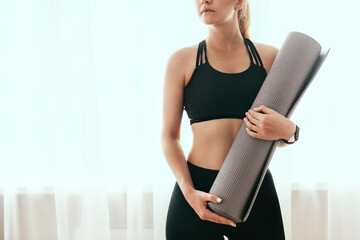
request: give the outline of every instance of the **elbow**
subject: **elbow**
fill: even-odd
[[[161,132],[161,137],[160,135],[161,141],[162,145],[163,144],[169,141],[171,141],[175,140],[180,141],[180,129],[174,130],[163,129]]]
[[[161,136],[161,140],[160,140],[163,151],[165,152],[169,145],[170,144],[174,143],[172,142],[176,142],[180,141],[179,137],[175,136],[171,134],[162,134]]]

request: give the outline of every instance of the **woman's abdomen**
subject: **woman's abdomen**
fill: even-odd
[[[219,170],[221,167],[235,139],[243,121],[242,119],[235,119],[228,118],[224,119],[216,119],[192,124],[193,136],[193,144],[191,149],[188,155],[187,160],[192,163],[203,168]]]

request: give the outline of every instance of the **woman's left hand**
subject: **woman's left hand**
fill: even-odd
[[[247,132],[251,137],[267,140],[289,139],[294,133],[296,129],[296,125],[286,117],[272,109],[262,105],[255,109],[250,109],[246,114],[244,121],[247,127]]]

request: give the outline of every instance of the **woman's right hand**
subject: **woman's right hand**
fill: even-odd
[[[231,222],[235,225],[232,227],[236,227],[236,225],[233,221],[215,213],[208,208],[207,203],[209,201],[220,204],[217,200],[218,197],[216,195],[210,194],[206,192],[194,189],[194,190],[189,193],[186,199],[190,205],[195,211],[197,213],[201,220],[206,220],[211,221],[217,223],[229,225],[231,226]]]

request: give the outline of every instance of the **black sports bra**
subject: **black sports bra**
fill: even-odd
[[[249,110],[261,87],[267,74],[264,68],[260,57],[253,43],[248,38],[243,38],[250,58],[250,65],[248,69],[239,73],[223,73],[213,68],[208,61],[206,51],[206,39],[202,40],[199,44],[197,53],[196,66],[189,82],[184,88],[183,103],[184,108],[190,120],[190,125],[194,123],[215,119],[224,118],[237,118],[242,119],[245,117],[245,113]],[[203,51],[205,54],[205,61],[203,64]],[[256,63],[254,63],[253,58],[255,59]]]

